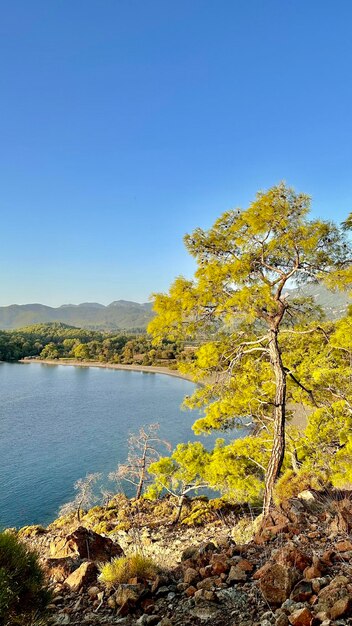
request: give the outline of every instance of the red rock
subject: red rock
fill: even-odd
[[[251,572],[253,569],[253,565],[246,559],[242,559],[237,563],[236,567],[246,572]]]
[[[297,569],[285,566],[278,563],[270,563],[270,566],[265,569],[261,574],[259,583],[260,589],[265,599],[269,604],[276,605],[281,605],[285,600],[289,598],[291,592],[294,585],[299,580],[299,573]]]
[[[85,562],[68,577],[65,581],[65,585],[67,585],[72,591],[76,591],[82,587],[90,584],[96,581],[97,573],[97,569],[96,565],[92,562]]]
[[[81,558],[93,561],[105,562],[116,556],[122,556],[124,553],[120,546],[111,540],[83,527],[79,527],[71,534],[63,538],[59,538],[50,544],[50,552],[52,556],[57,558],[77,555]]]
[[[252,577],[254,580],[258,580],[271,568],[272,564],[271,562],[266,562],[262,567],[258,569]]]
[[[215,575],[219,575],[228,571],[228,565],[224,562],[215,562],[212,566],[212,573]]]
[[[261,532],[261,534],[262,538],[266,541],[268,541],[272,538],[280,534],[287,533],[288,531],[288,524],[286,523],[284,524],[269,526],[265,527]]]
[[[341,541],[335,544],[335,549],[336,551],[341,553],[351,551],[352,549],[352,542],[348,540],[344,540],[346,541]]]
[[[304,571],[304,578],[308,580],[310,580],[321,577],[322,573],[320,569],[319,569],[313,565],[309,567],[307,567]]]
[[[197,590],[194,586],[190,586],[186,589],[185,594],[189,597],[193,597]]]
[[[321,560],[324,565],[331,566],[333,563],[334,557],[336,554],[335,550],[329,549],[325,551],[324,550],[323,556],[322,554]]]
[[[293,626],[310,626],[311,621],[313,617],[312,613],[311,612],[308,608],[304,607],[295,611],[289,616],[289,620],[292,625]]]
[[[302,572],[311,564],[311,560],[309,556],[291,544],[289,544],[283,548],[276,553],[275,558],[276,562],[280,564],[289,566],[294,567]]]

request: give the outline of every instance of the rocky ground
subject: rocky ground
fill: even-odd
[[[205,520],[197,527],[177,527],[155,522],[146,514],[137,528],[130,524],[123,528],[110,516],[111,531],[98,533],[92,530],[92,515],[83,519],[79,528],[56,523],[48,529],[28,528],[20,531],[21,536],[39,551],[53,592],[49,620],[52,626],[68,624],[74,626],[82,625],[161,626],[201,625],[208,626],[327,626],[352,624],[352,492],[317,493],[308,491],[274,509],[264,528],[248,519],[238,521],[238,514],[230,511]],[[119,555],[132,553],[136,548],[145,555],[152,556],[159,565],[159,572],[150,580],[132,579],[109,590],[98,580],[98,564]],[[250,529],[254,532],[253,538],[246,543]]]

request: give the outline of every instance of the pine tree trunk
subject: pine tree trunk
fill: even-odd
[[[285,420],[286,398],[286,373],[282,362],[281,353],[278,341],[278,330],[275,328],[270,331],[271,335],[270,346],[270,359],[274,370],[276,387],[274,411],[274,437],[272,450],[266,474],[263,510],[264,520],[269,514],[272,502],[274,485],[279,475],[283,462],[285,450]]]

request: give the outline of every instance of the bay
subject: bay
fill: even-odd
[[[0,527],[18,527],[29,524],[47,524],[55,518],[60,506],[74,497],[73,482],[91,472],[101,472],[106,475],[125,459],[127,454],[127,439],[130,432],[136,432],[143,425],[158,421],[160,425],[160,436],[170,441],[173,446],[180,442],[202,439],[206,446],[210,439],[194,436],[191,427],[199,415],[197,411],[182,411],[180,406],[184,397],[194,391],[194,383],[178,378],[159,374],[98,368],[39,364],[0,363]]]

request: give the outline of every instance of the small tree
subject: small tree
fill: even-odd
[[[189,493],[208,487],[208,483],[205,478],[206,472],[206,468],[210,461],[211,455],[203,446],[199,441],[193,443],[179,444],[171,456],[161,458],[156,462],[150,465],[149,470],[150,474],[154,476],[154,483],[147,492],[148,497],[153,498],[160,496],[164,490],[177,499],[177,512],[174,524],[179,522],[182,510],[185,499]]]
[[[160,428],[158,423],[153,423],[148,426],[142,426],[137,433],[130,434],[128,441],[128,447],[129,449],[126,463],[118,465],[117,469],[109,474],[109,479],[118,482],[122,480],[131,484],[136,488],[136,492],[135,496],[137,500],[141,497],[145,485],[150,479],[148,472],[150,465],[158,460],[162,456],[158,448],[162,446],[171,451],[171,446],[169,442],[160,438],[158,434]]]
[[[81,521],[81,514],[82,510],[85,510],[97,503],[100,497],[94,493],[93,487],[102,476],[100,473],[90,473],[92,474],[87,474],[85,478],[78,479],[74,484],[74,488],[77,492],[75,498],[61,507],[59,511],[59,515],[62,516],[66,515],[74,511],[76,511],[78,523]]]

